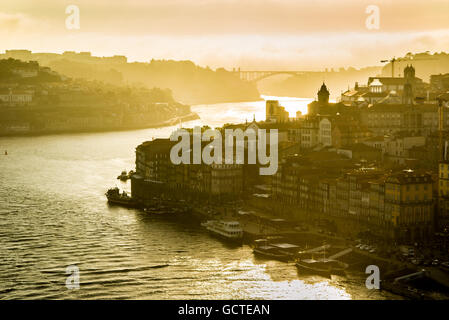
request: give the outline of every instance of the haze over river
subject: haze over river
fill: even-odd
[[[293,264],[255,259],[250,246],[232,248],[209,236],[200,226],[180,223],[172,218],[151,215],[137,210],[108,206],[104,194],[108,188],[116,185],[129,191],[129,185],[115,180],[120,171],[135,169],[135,147],[142,142],[157,137],[168,137],[175,127],[116,132],[51,135],[35,137],[0,137],[0,299],[60,299],[71,298],[94,299],[335,299],[385,298],[382,293],[365,289],[365,279],[358,278],[346,279],[337,277],[328,280],[318,277],[301,278]],[[228,123],[247,121],[264,119],[265,101],[230,103],[191,107],[200,114],[201,120],[182,125],[187,126],[207,124],[213,127]],[[80,271],[80,290],[68,290],[65,286],[68,265],[76,265]],[[304,112],[310,99],[278,98],[292,115],[299,107]]]

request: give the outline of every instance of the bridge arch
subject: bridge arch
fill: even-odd
[[[252,82],[257,82],[263,79],[273,76],[283,74],[292,75],[290,76],[300,75],[305,73],[305,71],[293,71],[285,70],[263,71],[252,71],[244,70],[246,71],[237,70],[232,72],[237,75],[241,80]]]

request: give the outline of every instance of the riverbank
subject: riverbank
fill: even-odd
[[[325,299],[394,299],[397,297],[374,290],[367,290],[363,279],[325,278],[304,276],[298,273],[294,265],[254,257],[251,246],[231,247],[209,235],[191,215],[176,214],[171,216],[108,205],[104,194],[107,188],[116,185],[129,192],[130,183],[123,183],[115,178],[121,171],[135,169],[135,146],[150,138],[168,138],[174,127],[89,134],[66,134],[16,138],[2,137],[0,152],[8,149],[9,156],[1,156],[2,169],[0,173],[0,203],[3,227],[0,236],[4,250],[0,250],[0,283],[4,284],[0,292],[5,299],[222,299],[250,300],[291,299],[302,300]],[[210,112],[198,113],[203,125],[214,121],[218,127],[237,118],[251,119],[256,109],[263,113],[265,107],[263,101],[259,105],[252,103],[212,106],[213,110],[233,109],[236,113]],[[65,290],[65,268],[74,263],[80,268],[80,290]]]
[[[143,124],[135,125],[126,125],[118,127],[103,128],[97,129],[93,128],[79,129],[69,129],[62,127],[57,130],[34,130],[27,125],[18,126],[17,129],[9,132],[5,132],[2,130],[0,130],[0,137],[30,136],[38,136],[59,134],[76,133],[90,133],[111,132],[115,132],[135,130],[156,128],[160,128],[178,125],[183,122],[198,120],[200,119],[199,115],[195,112],[191,112],[188,114],[174,117],[160,122],[154,123]]]
[[[178,224],[193,223],[198,225],[202,222],[209,220],[219,220],[238,221],[244,233],[244,243],[253,246],[255,239],[273,239],[277,242],[288,243],[295,245],[302,251],[327,245],[327,249],[314,252],[315,256],[324,256],[337,260],[347,266],[345,272],[347,276],[365,281],[367,276],[366,271],[368,266],[377,266],[380,271],[380,277],[382,284],[380,289],[408,299],[447,299],[449,295],[449,273],[442,272],[437,268],[426,268],[426,273],[418,266],[397,259],[394,255],[388,256],[378,253],[372,248],[369,252],[360,248],[360,242],[335,233],[326,232],[312,222],[308,223],[301,221],[287,221],[260,209],[246,205],[242,202],[224,202],[216,203],[190,199],[186,200],[172,199],[166,194],[162,196],[150,199],[142,206],[149,214],[176,215]],[[419,277],[418,282],[415,278],[416,273]],[[299,258],[299,254],[293,258]]]

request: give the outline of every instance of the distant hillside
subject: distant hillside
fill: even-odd
[[[126,57],[122,56],[104,57],[94,57],[88,52],[77,53],[73,52],[66,52],[62,54],[48,53],[32,53],[27,50],[7,50],[5,54],[0,55],[0,59],[10,57],[27,61],[38,61],[41,65],[49,67],[57,72],[73,78],[81,78],[89,80],[96,80],[118,85],[126,84],[150,87],[169,88],[173,93],[175,99],[184,103],[191,104],[226,102],[235,101],[246,101],[259,99],[260,95],[255,85],[241,80],[231,73],[223,69],[212,70],[208,68],[199,67],[190,61],[154,60],[148,63],[128,63]]]
[[[0,60],[0,83],[9,84],[15,83],[19,85],[30,85],[42,83],[47,82],[60,82],[62,77],[48,68],[44,68],[40,67],[38,63],[34,61],[30,62],[26,62],[10,58],[8,59]]]
[[[332,98],[334,99],[340,96],[341,91],[347,90],[348,86],[353,87],[355,83],[366,84],[368,77],[380,74],[382,67],[368,67],[359,70],[352,68],[346,69],[342,68],[338,71],[316,72],[307,72],[301,75],[289,77],[286,79],[279,81],[274,81],[266,83],[261,83],[259,90],[264,94],[282,96],[304,97],[311,98],[316,97],[317,92],[324,81],[329,89]]]
[[[408,53],[403,57],[396,58],[397,60],[394,66],[394,72],[395,76],[403,76],[403,72],[404,68],[408,65],[413,65],[416,71],[416,76],[420,78],[424,81],[428,83],[431,75],[442,74],[449,73],[449,54],[444,52],[432,54],[428,52],[422,53]],[[387,63],[382,70],[382,76],[391,76],[392,71],[391,67],[391,63]]]
[[[173,97],[170,89],[164,89],[111,84],[95,80],[77,79],[69,79],[47,67],[42,67],[36,62],[26,62],[10,58],[0,61],[0,135],[42,134],[68,132],[82,132],[137,129],[172,125],[187,121],[198,119],[198,115],[190,110],[190,106],[177,102]]]
[[[317,92],[323,81],[325,81],[331,93],[331,98],[336,98],[340,95],[341,91],[347,90],[348,86],[353,87],[355,82],[366,85],[369,77],[381,75],[387,77],[391,77],[392,73],[392,64],[389,63],[382,67],[367,67],[359,70],[352,68],[346,69],[342,68],[337,71],[317,72],[307,72],[299,76],[290,77],[283,80],[269,79],[259,84],[259,89],[262,94],[286,96],[307,97],[315,97]],[[414,65],[416,72],[416,76],[429,84],[431,75],[442,74],[449,73],[449,54],[444,52],[432,54],[428,52],[422,53],[409,53],[402,57],[397,57],[394,66],[394,75],[397,77],[402,77],[404,68],[408,65]]]

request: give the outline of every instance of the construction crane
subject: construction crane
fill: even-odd
[[[396,61],[408,60],[410,59],[404,59],[400,58],[396,59],[394,56],[392,59],[388,60],[382,60],[379,62],[384,63],[391,63],[391,67],[392,73],[391,77],[394,77],[394,66]]]
[[[382,60],[379,62],[384,63],[391,63],[391,77],[394,77],[394,72],[395,62],[400,61],[410,61],[414,62],[428,60],[438,60],[434,58],[423,58],[415,59],[407,57],[403,58],[397,58],[393,57],[392,59],[386,60]]]

